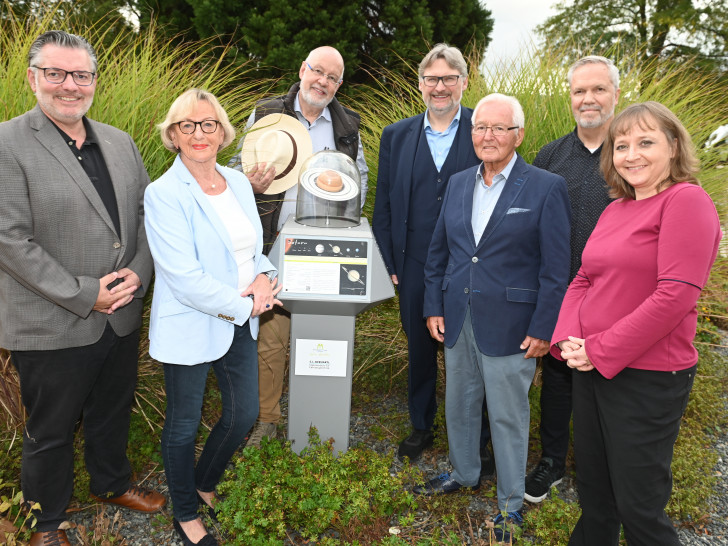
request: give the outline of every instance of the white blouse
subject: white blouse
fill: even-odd
[[[242,291],[254,281],[255,250],[256,236],[254,228],[229,186],[220,194],[216,195],[206,195],[221,220],[225,226],[231,240],[238,269],[238,289]]]

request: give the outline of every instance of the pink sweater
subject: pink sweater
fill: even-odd
[[[582,258],[582,266],[566,292],[552,340],[551,354],[560,359],[560,349],[554,344],[573,336],[586,339],[585,348],[590,361],[605,378],[611,379],[626,367],[660,371],[675,371],[691,367],[697,362],[698,354],[692,343],[696,331],[697,317],[696,302],[714,263],[722,235],[718,216],[713,202],[701,187],[687,183],[678,183],[654,196],[642,200],[618,199],[606,208],[586,245]]]

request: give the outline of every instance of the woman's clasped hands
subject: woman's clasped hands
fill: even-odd
[[[594,367],[587,355],[585,348],[585,339],[569,336],[568,340],[560,341],[557,346],[561,349],[561,356],[566,362],[569,367],[584,372],[594,369]]]

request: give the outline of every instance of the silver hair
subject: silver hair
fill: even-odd
[[[97,72],[97,56],[95,50],[85,38],[64,31],[56,30],[50,30],[38,36],[31,45],[28,55],[28,63],[29,67],[37,66],[40,61],[41,51],[44,46],[49,45],[53,45],[66,48],[85,50],[88,54],[92,63],[92,72]]]
[[[483,105],[494,102],[500,102],[508,104],[511,108],[512,112],[512,123],[519,128],[525,128],[525,117],[524,112],[520,103],[515,97],[497,93],[493,93],[484,97],[478,102],[473,111],[472,118],[474,121],[478,112],[478,111]]]
[[[443,43],[439,43],[433,47],[423,59],[419,65],[418,72],[420,78],[424,77],[424,71],[434,62],[439,59],[443,59],[452,68],[460,73],[464,77],[468,77],[468,71],[467,64],[460,50],[456,47]]]
[[[616,90],[619,89],[620,81],[619,71],[612,60],[603,56],[593,55],[586,56],[574,62],[568,69],[567,78],[570,87],[571,85],[574,72],[579,68],[588,64],[602,64],[606,66],[608,70],[610,80]]]

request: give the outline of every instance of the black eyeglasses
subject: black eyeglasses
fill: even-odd
[[[181,133],[186,134],[193,134],[195,131],[197,126],[199,125],[203,133],[209,134],[215,132],[220,122],[216,120],[204,120],[200,122],[186,121],[176,122],[179,128]]]
[[[448,75],[444,76],[423,76],[422,79],[425,85],[429,87],[434,87],[438,85],[439,81],[443,82],[445,86],[455,86],[460,78],[464,76],[461,75]]]
[[[50,83],[57,84],[62,84],[70,73],[74,82],[80,86],[88,86],[93,83],[96,73],[87,71],[68,71],[57,68],[32,66],[32,67],[43,71],[45,79]]]

